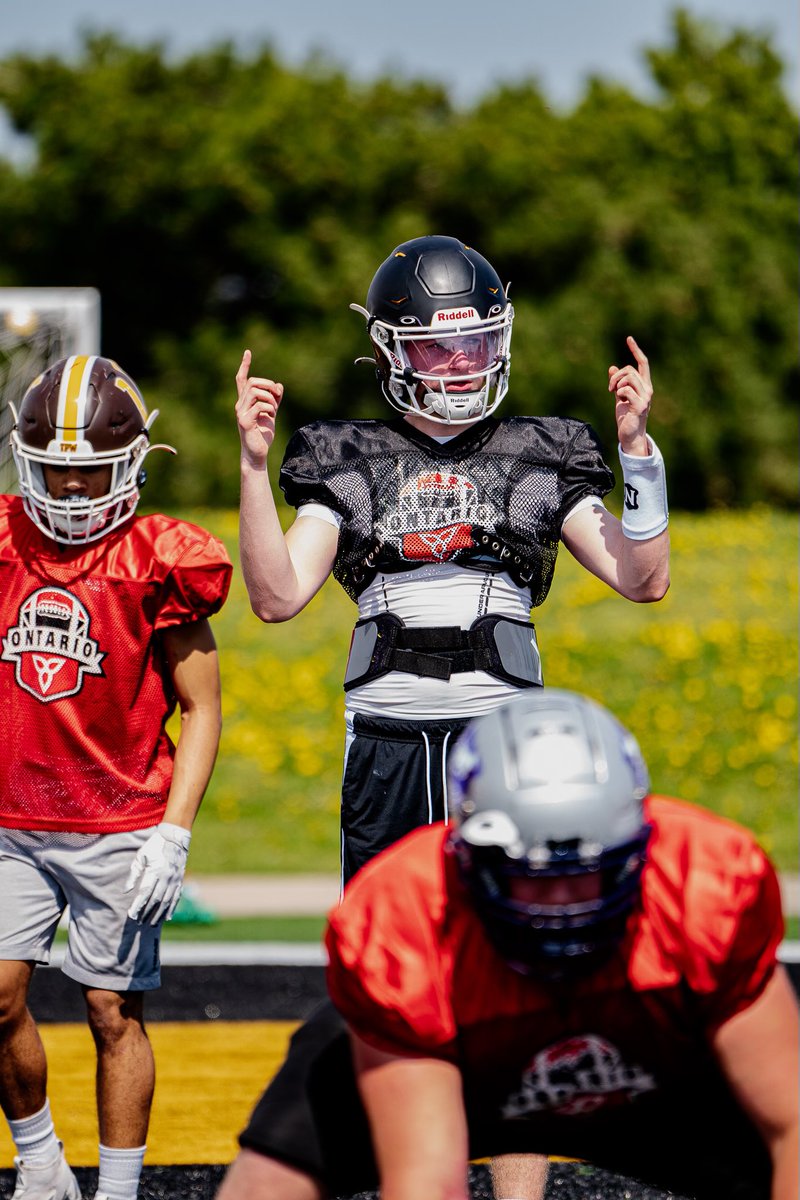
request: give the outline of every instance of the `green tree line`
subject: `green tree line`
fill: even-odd
[[[254,353],[254,371],[285,381],[283,433],[316,416],[379,415],[383,412],[371,368],[352,364],[369,349],[362,321],[347,306],[362,301],[374,270],[398,241],[424,233],[449,233],[477,247],[510,283],[517,313],[510,389],[504,412],[571,414],[591,421],[609,448],[614,429],[605,368],[625,355],[625,336],[632,332],[650,357],[658,396],[651,427],[668,460],[672,504],[689,509],[792,501],[796,490],[796,119],[782,84],[782,65],[766,35],[708,27],[678,9],[666,44],[646,53],[654,94],[641,99],[608,78],[593,78],[570,111],[556,111],[534,81],[496,88],[465,108],[434,82],[385,78],[364,85],[324,60],[289,69],[268,46],[242,56],[227,44],[175,61],[161,45],[130,45],[111,35],[88,35],[76,60],[15,54],[0,61],[0,104],[33,151],[25,162],[0,161],[0,286],[94,285],[103,294],[103,348],[136,376],[161,414],[157,434],[179,446],[179,460],[154,470],[147,500],[156,504],[235,504],[239,492],[232,378],[245,345]]]

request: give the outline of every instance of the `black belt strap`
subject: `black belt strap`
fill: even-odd
[[[465,630],[458,626],[406,627],[395,614],[385,613],[357,622],[345,680],[345,690],[392,671],[397,671],[448,681],[454,673],[483,671],[521,686],[532,686],[540,675],[535,647],[535,630],[526,622],[488,615],[478,619],[470,629]],[[496,641],[497,624],[521,627],[524,631],[524,660],[517,674],[506,667]],[[532,662],[528,661],[532,653],[535,657]]]
[[[448,680],[453,673],[488,669],[489,660],[484,629],[464,630],[457,626],[443,627],[414,627],[398,629],[394,648],[387,659],[392,669],[409,672],[421,676]]]
[[[429,651],[466,649],[471,647],[472,643],[469,636],[471,631],[462,629],[456,625],[451,627],[404,627],[397,630],[396,647],[402,649]]]
[[[401,649],[395,649],[388,659],[390,669],[408,672],[420,676],[449,680],[453,673],[481,670],[488,670],[490,664],[488,654],[479,650],[450,651],[446,656]]]

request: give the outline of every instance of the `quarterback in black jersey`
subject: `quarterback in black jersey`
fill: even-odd
[[[288,444],[280,475],[280,487],[299,515],[284,536],[266,471],[284,385],[251,373],[251,352],[245,349],[238,372],[236,412],[241,442],[240,554],[252,610],[266,623],[286,621],[302,610],[332,573],[359,607],[346,673],[346,737],[341,816],[343,885],[369,859],[418,825],[449,820],[445,767],[448,750],[469,719],[504,705],[520,688],[542,686],[543,678],[531,612],[548,593],[560,542],[591,572],[630,601],[657,601],[668,590],[668,520],[663,459],[645,429],[653,392],[647,358],[631,336],[626,341],[634,362],[608,368],[625,486],[625,511],[620,521],[602,505],[614,482],[593,430],[580,420],[540,416],[499,418],[493,415],[508,389],[513,308],[498,274],[485,258],[455,238],[429,235],[399,245],[373,276],[365,306],[351,305],[365,317],[381,393],[398,415],[392,419],[317,421],[295,432]],[[545,1176],[529,1162],[507,1166],[498,1195],[537,1197]]]
[[[468,719],[504,704],[520,687],[541,686],[543,679],[531,614],[548,593],[560,542],[594,575],[630,600],[658,601],[668,589],[668,523],[663,461],[645,426],[652,396],[648,361],[632,337],[627,339],[634,363],[608,367],[625,485],[625,510],[620,521],[601,502],[615,484],[593,429],[574,418],[493,416],[508,388],[513,310],[497,272],[480,254],[453,238],[430,235],[399,245],[376,272],[363,309],[382,394],[399,414],[392,419],[316,421],[291,436],[280,473],[280,487],[299,516],[284,536],[268,481],[267,462],[284,385],[250,373],[251,355],[246,349],[237,376],[242,479],[240,529],[241,563],[253,610],[264,622],[284,622],[300,612],[332,573],[360,608],[345,678],[348,728],[342,816],[344,882],[374,854],[420,823],[447,818],[443,762],[448,743]]]

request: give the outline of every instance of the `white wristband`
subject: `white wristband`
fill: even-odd
[[[624,494],[622,525],[624,535],[633,540],[645,540],[655,537],[666,529],[668,524],[668,513],[666,479],[663,457],[653,439],[647,435],[651,453],[647,456],[626,455],[618,446],[619,458],[623,472]]]

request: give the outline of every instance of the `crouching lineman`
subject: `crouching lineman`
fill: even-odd
[[[529,1151],[578,1158],[698,1200],[792,1200],[797,1196],[797,1006],[787,975],[775,959],[783,928],[777,877],[765,856],[745,829],[681,801],[650,795],[646,768],[633,737],[603,708],[574,693],[536,689],[470,724],[451,755],[450,782],[457,800],[454,826],[417,829],[362,869],[331,916],[328,935],[330,991],[337,1010],[325,1005],[295,1035],[285,1064],[257,1104],[218,1200],[313,1200],[380,1187],[393,1200],[467,1199],[467,1159]]]
[[[80,356],[56,362],[32,383],[21,403],[11,441],[22,497],[0,496],[1,623],[0,702],[4,724],[4,750],[0,766],[0,1101],[17,1148],[15,1200],[78,1200],[80,1192],[50,1117],[44,1049],[26,1001],[35,965],[47,963],[59,919],[69,904],[70,918],[64,972],[81,985],[97,1054],[97,1097],[100,1143],[97,1200],[134,1200],[137,1194],[154,1085],[153,1055],[143,1024],[143,992],[159,986],[159,930],[178,902],[194,820],[215,761],[221,725],[218,659],[208,617],[222,607],[232,571],[224,546],[203,529],[161,515],[135,516],[153,419],[134,381],[109,358]],[[164,728],[177,702],[182,719],[176,748]]]

